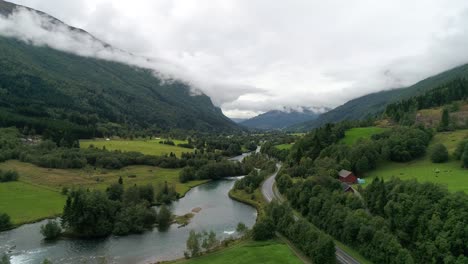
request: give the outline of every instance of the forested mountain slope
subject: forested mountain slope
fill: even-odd
[[[315,120],[292,126],[288,129],[293,130],[309,130],[313,128],[319,127],[327,123],[333,123],[345,120],[353,120],[364,119],[384,111],[386,106],[390,103],[415,96],[453,80],[464,77],[468,77],[468,64],[460,66],[423,80],[411,86],[404,88],[378,92],[370,94],[351,100],[344,104],[328,112],[323,114]]]
[[[34,46],[12,38],[0,37],[0,126],[12,126],[34,128],[35,132],[42,133],[47,130],[52,133],[68,133],[80,137],[87,137],[148,129],[156,132],[162,130],[177,129],[207,131],[230,131],[239,129],[237,125],[222,114],[221,110],[213,105],[209,97],[205,95],[193,95],[188,85],[178,81],[163,81],[154,75],[151,71],[119,63],[87,57],[82,57],[45,47]],[[12,11],[11,4],[0,1],[0,14],[7,14]]]

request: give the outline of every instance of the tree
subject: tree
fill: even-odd
[[[239,234],[244,234],[248,229],[246,225],[242,222],[239,222],[236,228],[236,232],[241,233]]]
[[[440,131],[448,131],[449,129],[449,125],[450,119],[449,112],[447,108],[444,108],[442,114],[441,120],[438,129]]]
[[[118,182],[121,186],[123,184],[123,180],[121,176],[120,175]]]
[[[430,156],[433,163],[442,163],[448,161],[449,155],[447,149],[444,144],[438,143],[432,147]]]
[[[45,240],[54,240],[58,238],[61,234],[62,232],[61,228],[57,222],[52,220],[48,220],[47,224],[41,226],[40,229],[40,233],[44,236]]]
[[[199,255],[201,251],[200,242],[200,234],[197,233],[193,230],[191,230],[188,238],[186,244],[187,249],[191,257],[194,257]]]
[[[207,251],[211,250],[212,249],[217,246],[219,242],[217,238],[216,237],[216,233],[213,231],[208,232],[210,233],[204,232],[203,233],[203,238],[202,247]]]
[[[273,221],[269,218],[264,218],[260,220],[254,225],[252,232],[253,238],[253,239],[259,241],[263,240],[267,240],[273,238],[275,234],[275,227]]]
[[[2,231],[10,229],[12,226],[12,224],[9,215],[8,215],[5,213],[0,213],[0,231]]]
[[[160,207],[160,211],[159,209],[157,220],[159,227],[163,229],[168,227],[171,223],[172,219],[172,214],[168,208],[164,204]]]
[[[360,175],[365,172],[369,170],[369,162],[366,156],[362,156],[356,163],[355,168],[356,172]]]
[[[461,159],[462,161],[462,167],[464,168],[468,168],[468,144],[465,144],[465,146],[463,154]]]
[[[45,260],[41,263],[44,264],[51,264],[53,263],[49,260],[47,259],[43,259]]]
[[[465,145],[468,145],[468,140],[466,139],[464,140],[463,140],[458,143],[455,151],[454,154],[455,159],[460,160],[463,154],[465,149]]]
[[[124,193],[124,189],[122,184],[117,183],[113,183],[115,184],[110,185],[106,190],[107,195],[110,200],[117,201],[122,201],[122,197]]]
[[[155,195],[153,186],[150,184],[143,186],[139,186],[139,189],[140,199],[147,201],[149,205],[153,204]],[[167,181],[166,184],[166,189],[167,187]]]

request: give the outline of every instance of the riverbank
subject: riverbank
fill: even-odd
[[[61,215],[67,197],[61,193],[64,187],[69,189],[78,188],[105,190],[108,186],[122,178],[124,186],[143,185],[149,184],[156,186],[166,182],[170,185],[174,186],[179,195],[179,199],[183,198],[193,188],[208,182],[210,180],[202,180],[183,183],[179,183],[179,175],[180,169],[165,169],[152,166],[140,165],[130,166],[117,170],[112,170],[100,169],[88,171],[84,169],[58,169],[42,168],[30,163],[27,163],[16,160],[11,160],[0,163],[0,169],[5,170],[13,170],[18,172],[20,176],[19,180],[15,182],[0,183],[0,212],[6,213],[10,216],[13,226],[16,227],[26,224],[40,221],[44,219],[53,218]]]
[[[259,188],[258,188],[251,194],[248,193],[243,190],[239,190],[231,189],[228,194],[230,198],[241,203],[254,207],[257,211],[257,220],[265,215],[265,209],[266,201],[265,201]]]
[[[277,239],[266,241],[253,241],[249,239],[243,239],[237,243],[232,244],[228,247],[194,258],[188,259],[184,259],[168,262],[162,262],[166,264],[198,264],[213,263],[232,264],[255,263],[284,264],[298,264],[303,262],[295,256],[290,247],[279,239]]]
[[[213,230],[220,241],[231,237],[239,222],[244,222],[249,229],[255,224],[257,213],[253,207],[233,200],[227,195],[234,185],[235,180],[227,180],[211,181],[193,188],[182,198],[170,204],[170,210],[176,215],[181,216],[190,212],[194,214],[186,227],[180,227],[176,224],[163,231],[155,229],[137,235],[123,236],[112,236],[98,240],[62,239],[45,244],[39,229],[46,221],[25,225],[10,231],[0,232],[0,252],[14,248],[10,255],[13,263],[20,262],[24,259],[28,259],[32,263],[39,263],[47,258],[54,263],[79,263],[104,258],[107,263],[148,263],[181,258],[185,249],[190,230],[198,232]]]

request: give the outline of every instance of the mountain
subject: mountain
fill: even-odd
[[[383,112],[388,104],[422,94],[427,91],[449,82],[458,78],[463,78],[468,77],[468,63],[454,68],[436,75],[423,80],[411,86],[404,88],[388,90],[370,94],[351,100],[340,106],[328,112],[321,115],[316,120],[308,121],[303,123],[290,126],[287,130],[296,131],[305,131],[322,126],[327,123],[334,123],[346,120],[357,120],[366,118]]]
[[[290,108],[285,108],[282,110],[272,110],[249,119],[240,123],[242,125],[251,128],[269,130],[281,129],[297,124],[307,121],[314,120],[323,112],[329,109],[324,108],[314,108],[300,107],[296,109]]]
[[[0,126],[12,126],[33,128],[38,133],[54,131],[64,134],[72,134],[77,137],[87,137],[126,133],[145,130],[155,132],[177,129],[213,132],[240,130],[238,126],[223,114],[221,110],[214,106],[210,98],[203,94],[194,95],[189,86],[183,82],[175,80],[167,81],[157,77],[152,70],[140,68],[121,63],[89,57],[84,57],[60,51],[44,46],[35,46],[13,38],[0,37]],[[13,4],[0,0],[0,14],[9,15],[17,6]],[[86,31],[68,26],[71,30],[88,35]],[[52,23],[64,23],[54,18]],[[37,10],[40,15],[49,16]]]

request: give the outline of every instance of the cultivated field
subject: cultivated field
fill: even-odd
[[[273,241],[259,242],[250,241],[241,243],[223,250],[200,257],[192,259],[179,261],[174,263],[200,264],[209,263],[229,264],[252,263],[284,264],[298,264],[303,262],[300,259],[296,257],[290,248],[285,244],[277,240],[271,240]]]
[[[175,185],[176,191],[183,196],[190,188],[207,181],[193,181],[183,184],[179,182],[178,177],[180,169],[165,169],[156,167],[139,165],[126,167],[120,170],[108,170],[100,169],[96,170],[74,169],[54,169],[42,168],[35,165],[14,160],[11,160],[6,162],[0,163],[0,169],[5,170],[15,170],[20,174],[19,182],[9,183],[0,183],[0,212],[4,212],[10,215],[14,224],[27,222],[62,213],[65,197],[59,193],[63,187],[75,188],[80,187],[103,190],[113,183],[117,182],[121,176],[125,186],[152,184],[154,186],[163,183],[167,181],[169,185]]]
[[[180,157],[181,153],[186,152],[192,152],[195,150],[191,149],[185,148],[158,143],[165,139],[142,140],[144,139],[128,140],[113,140],[95,139],[93,140],[80,140],[80,148],[87,148],[92,145],[98,148],[101,148],[105,146],[107,150],[112,150],[131,151],[140,152],[144,154],[152,155],[156,155],[158,156],[173,153]],[[172,140],[176,144],[187,143],[186,141]]]
[[[360,139],[367,139],[371,138],[372,135],[380,133],[385,131],[386,129],[387,128],[375,127],[365,127],[361,128],[353,128],[345,131],[345,137],[339,142],[342,142],[346,144],[351,145],[355,143]]]
[[[468,193],[468,170],[461,168],[461,162],[455,160],[451,157],[449,161],[445,163],[431,163],[428,153],[424,157],[407,163],[387,162],[379,165],[377,170],[369,172],[366,177],[366,184],[370,183],[374,177],[379,177],[385,179],[389,179],[393,177],[397,177],[404,180],[412,179],[416,179],[421,182],[433,182],[446,185],[450,191],[463,191]],[[428,149],[433,145],[437,143],[441,143],[445,145],[451,155],[455,149],[458,142],[464,138],[468,138],[468,130],[459,130],[459,131],[439,133],[435,135]]]

